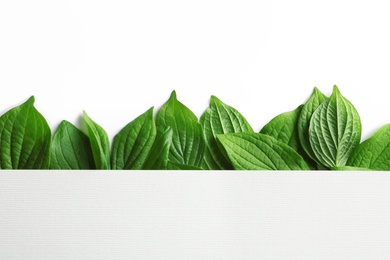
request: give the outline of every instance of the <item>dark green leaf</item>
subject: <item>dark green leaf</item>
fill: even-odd
[[[200,118],[200,122],[202,126],[205,140],[206,140],[206,148],[202,164],[202,168],[211,170],[226,169],[232,169],[232,165],[228,161],[221,153],[218,147],[215,136],[218,134],[245,132],[253,132],[252,128],[244,117],[234,108],[224,103],[215,96],[211,96],[210,105]]]
[[[95,164],[97,169],[110,169],[110,148],[108,136],[105,130],[90,118],[84,110],[83,114],[86,125],[87,131],[87,135],[89,138],[91,144],[92,152]]]
[[[259,133],[235,133],[231,134],[217,135],[217,139],[220,143],[225,154],[233,165],[235,170],[310,170],[310,168],[301,156],[296,151],[286,144],[283,143],[270,136]]]
[[[51,139],[51,131],[45,118],[38,112],[34,106],[35,97],[31,96],[26,102],[21,105],[11,109],[0,117],[0,169],[47,169],[49,166],[49,150]]]
[[[162,106],[158,112],[156,120],[156,125],[165,127],[169,126],[172,130],[172,144],[170,148],[169,160],[176,163],[200,167],[205,148],[205,143],[202,132],[202,128],[195,114],[180,102],[177,100],[175,91],[173,91],[168,101]]]
[[[168,161],[167,169],[170,170],[202,170],[202,168],[194,166],[187,165],[176,163],[175,163]]]
[[[64,120],[60,124],[57,129],[53,137],[52,143],[50,149],[50,169],[96,169],[94,162],[90,142],[87,136],[81,131],[69,122]]]
[[[153,144],[156,136],[156,128],[153,116],[153,107],[126,125],[113,139],[111,159],[111,168],[117,170],[143,169],[142,168]]]
[[[156,138],[148,156],[142,169],[148,170],[146,169],[155,170],[162,170],[167,168],[168,158],[169,154],[169,150],[172,142],[172,129],[169,127],[157,127],[157,133]]]

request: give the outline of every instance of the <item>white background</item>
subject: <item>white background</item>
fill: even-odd
[[[28,171],[0,173],[0,260],[218,260],[375,260],[390,259],[390,175],[386,172],[347,172],[343,173],[307,172],[173,172],[107,172],[103,171],[49,172],[32,173]]]
[[[390,8],[385,1],[218,1],[214,0],[200,1],[0,1],[0,109],[1,113],[35,95],[37,108],[47,119],[53,131],[61,120],[66,119],[77,125],[83,110],[106,129],[111,138],[126,124],[152,106],[159,108],[168,98],[172,90],[176,90],[179,99],[199,117],[208,105],[210,95],[215,95],[240,111],[257,130],[279,113],[291,110],[307,100],[315,85],[328,95],[335,83],[359,111],[363,126],[363,139],[383,124],[390,123],[390,39],[389,34]],[[390,207],[389,178],[387,174],[361,173],[232,173],[142,173],[136,172],[114,175],[110,172],[44,173],[20,172],[16,173],[2,172],[0,176],[0,259],[73,259],[203,259],[235,259],[239,260],[254,259],[390,259]]]
[[[390,38],[388,32],[390,6],[384,1],[215,1],[46,1],[38,0],[34,1],[0,1],[0,112],[23,102],[31,95],[36,96],[36,106],[47,119],[53,131],[61,120],[65,119],[77,124],[83,109],[98,123],[105,128],[111,138],[126,124],[153,105],[157,110],[168,98],[172,90],[176,90],[179,99],[199,117],[208,105],[210,95],[216,95],[223,101],[239,110],[257,130],[279,113],[294,109],[308,98],[314,86],[318,87],[326,94],[330,94],[334,84],[338,85],[343,95],[351,101],[360,113],[363,126],[363,139],[382,125],[390,122],[390,94]]]

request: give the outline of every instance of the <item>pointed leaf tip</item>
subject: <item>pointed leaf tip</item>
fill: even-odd
[[[309,141],[316,158],[320,164],[328,168],[344,166],[355,147],[360,143],[361,133],[361,123],[359,115],[352,103],[342,96],[337,86],[334,86],[333,92],[330,98],[322,103],[314,112],[310,121],[309,132]]]
[[[253,130],[245,118],[234,108],[224,103],[215,96],[211,96],[210,101],[210,105],[202,115],[199,121],[202,126],[203,135],[206,141],[206,148],[204,156],[202,160],[202,167],[205,169],[216,170],[223,169],[227,170],[232,169],[232,165],[223,154],[218,145],[216,135],[221,134],[243,132],[253,132]]]
[[[211,95],[210,100],[210,105],[214,105],[221,102],[221,100],[215,96],[213,95]]]
[[[29,97],[25,103],[28,104],[34,104],[35,100],[35,99],[34,95],[33,95]]]
[[[93,120],[89,117],[85,111],[83,111],[85,127],[86,127],[86,133],[90,140],[92,151],[93,156],[95,163],[97,169],[110,169],[110,150],[109,139],[107,134],[105,130]]]
[[[177,97],[176,90],[174,90],[171,92],[170,99],[176,99]]]
[[[156,125],[164,127],[166,126],[170,126],[173,132],[172,137],[172,145],[170,148],[169,161],[196,166],[200,166],[201,160],[202,159],[205,147],[205,142],[203,138],[201,125],[200,125],[196,116],[191,110],[178,100],[176,98],[175,93],[177,92],[173,91],[170,98],[159,110],[156,117]]]
[[[153,116],[153,107],[142,114],[130,122],[124,127],[114,137],[111,150],[111,165],[112,169],[123,170],[129,170],[142,169],[143,165],[144,165],[155,139],[156,135],[156,131],[155,122]]]
[[[338,85],[334,85],[333,88],[333,93],[337,93],[340,94],[340,91],[338,87],[336,86]]]
[[[46,120],[33,105],[35,100],[33,95],[21,105],[12,108],[0,117],[0,140],[0,169],[47,169],[49,162],[49,149],[51,138],[51,130]]]
[[[154,106],[150,107],[146,112],[146,113],[150,113],[153,114],[154,112]]]

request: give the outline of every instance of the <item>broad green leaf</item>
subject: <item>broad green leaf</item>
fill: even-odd
[[[79,129],[69,122],[64,120],[60,124],[57,129],[53,137],[52,143],[50,149],[50,169],[96,169],[94,162],[92,154],[91,145],[89,140],[87,136]]]
[[[309,137],[310,143],[318,162],[319,162],[324,166],[330,168],[344,166],[355,147],[359,144],[361,136],[361,124],[359,115],[355,108],[348,100],[343,97],[335,85],[333,92],[330,98],[321,104],[315,111],[311,119],[309,129]]]
[[[180,102],[177,100],[175,91],[173,91],[169,99],[160,109],[157,114],[156,121],[156,125],[165,127],[169,126],[172,130],[172,143],[169,155],[169,160],[176,163],[200,167],[205,148],[205,143],[202,132],[202,128],[195,114]]]
[[[281,142],[270,136],[259,133],[234,133],[232,134],[217,135],[217,139],[220,143],[222,149],[224,153],[233,165],[234,169],[239,170],[310,170],[310,168],[301,156],[292,148],[286,144]]]
[[[280,141],[288,145],[300,154],[312,169],[316,169],[316,163],[306,154],[301,145],[299,141],[298,132],[298,123],[299,117],[303,107],[303,105],[299,105],[295,110],[283,113],[275,117],[261,129],[260,133],[265,134],[271,136]]]
[[[167,169],[170,170],[202,170],[202,168],[194,166],[181,164],[168,161]]]
[[[200,118],[200,124],[202,125],[204,137],[206,141],[206,148],[202,164],[203,169],[217,170],[220,169],[232,169],[232,165],[228,161],[222,154],[219,149],[216,140],[216,135],[219,134],[246,132],[253,132],[252,128],[244,117],[234,108],[224,103],[215,96],[211,96],[209,106]]]
[[[90,118],[84,110],[83,117],[86,124],[87,135],[89,138],[91,144],[92,152],[95,164],[97,169],[110,169],[110,148],[108,136],[105,130],[99,125]]]
[[[142,169],[156,136],[156,128],[153,115],[153,107],[129,123],[114,137],[112,146],[111,161],[111,168],[117,170]]]
[[[157,133],[156,138],[151,149],[143,167],[143,169],[148,170],[148,169],[153,170],[162,170],[167,169],[169,151],[172,141],[172,129],[169,127],[157,127]]]
[[[300,143],[303,149],[310,158],[316,161],[317,159],[312,148],[311,147],[309,139],[309,131],[310,121],[313,114],[320,104],[327,100],[327,96],[321,93],[319,89],[315,87],[312,94],[308,100],[304,105],[299,116],[298,123],[298,135]]]
[[[360,144],[353,152],[348,160],[347,165],[351,166],[367,168],[377,170],[390,170],[390,124],[388,124],[383,126],[378,130],[369,138]]]
[[[298,119],[303,106],[301,105],[295,109],[295,110],[283,113],[275,117],[261,129],[260,133],[265,134],[271,136],[280,141],[288,145],[297,151],[300,147],[298,136]]]
[[[49,150],[51,139],[51,131],[45,118],[38,112],[34,106],[34,96],[31,96],[26,102],[19,106],[12,108],[0,117],[0,169],[47,169],[49,166]]]

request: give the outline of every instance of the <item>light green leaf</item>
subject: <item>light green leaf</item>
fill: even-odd
[[[347,166],[341,166],[339,167],[333,167],[332,170],[341,171],[372,171],[372,169],[363,168],[359,167]]]
[[[167,168],[168,158],[169,154],[169,150],[172,143],[172,129],[169,127],[163,127],[159,126],[157,129],[157,133],[156,138],[151,149],[143,167],[143,169],[148,170],[163,170]]]
[[[217,170],[220,169],[232,169],[232,165],[228,161],[221,153],[218,147],[215,136],[218,134],[245,132],[253,132],[252,128],[244,117],[234,108],[224,103],[215,96],[211,96],[210,101],[210,105],[203,114],[200,119],[200,124],[202,125],[204,137],[206,141],[206,148],[202,164],[203,169]]]
[[[173,91],[168,101],[162,106],[158,112],[156,120],[156,125],[165,127],[169,126],[172,130],[172,143],[169,155],[169,160],[176,163],[200,167],[205,148],[205,143],[202,132],[202,128],[195,114],[180,102],[177,100],[175,91]]]
[[[298,135],[300,143],[303,149],[308,156],[312,159],[317,161],[317,159],[312,148],[311,147],[309,139],[309,131],[310,121],[313,114],[320,104],[327,100],[327,96],[322,93],[319,89],[315,87],[312,94],[308,100],[304,105],[299,116],[298,123]]]
[[[299,141],[298,132],[298,123],[299,117],[303,107],[303,105],[299,105],[295,110],[283,113],[275,117],[268,123],[263,127],[260,133],[265,134],[271,136],[280,141],[290,146],[302,156],[307,163],[312,169],[316,169],[316,163],[306,154],[301,145]]]
[[[156,136],[156,128],[153,116],[153,107],[126,125],[113,139],[111,159],[111,168],[117,170],[129,170],[142,169]]]
[[[49,150],[51,139],[51,131],[45,118],[38,112],[34,106],[34,96],[31,96],[26,102],[21,105],[11,109],[0,117],[0,169],[47,169],[49,166]]]
[[[270,136],[259,133],[235,133],[231,134],[217,135],[217,139],[220,143],[221,147],[224,153],[233,165],[234,169],[239,170],[310,170],[310,168],[301,156],[292,148],[286,144],[281,142]]]
[[[353,152],[348,160],[347,165],[351,166],[367,168],[375,170],[390,170],[390,124],[388,124],[383,126],[378,130],[369,138],[360,144]]]
[[[79,129],[69,122],[64,120],[60,124],[57,129],[53,137],[52,143],[50,149],[50,169],[96,169],[94,162],[90,142],[87,136]]]
[[[295,109],[295,110],[283,113],[275,117],[261,129],[260,133],[265,134],[271,136],[280,141],[288,145],[298,152],[298,150],[300,147],[298,137],[298,119],[303,106],[301,105]]]
[[[92,152],[95,164],[97,169],[110,169],[110,146],[108,136],[105,130],[99,125],[90,118],[84,110],[83,117],[86,124],[87,135],[89,138],[91,144]]]
[[[348,100],[343,97],[335,85],[333,92],[330,98],[321,104],[315,111],[311,119],[309,129],[309,137],[310,143],[318,162],[319,162],[324,166],[330,168],[344,166],[355,147],[359,144],[361,136],[361,124],[359,115],[355,108]]]

